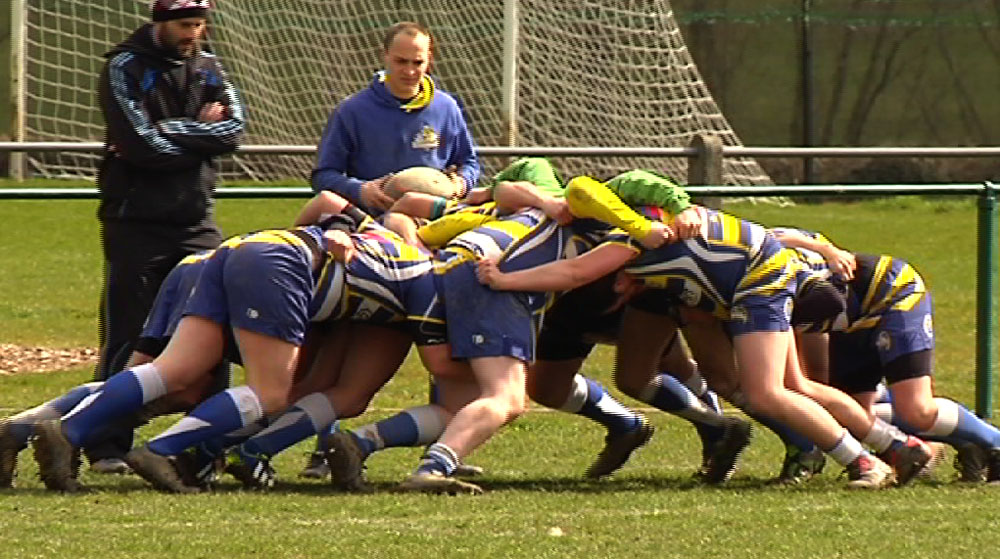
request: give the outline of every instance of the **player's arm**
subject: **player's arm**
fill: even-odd
[[[478,261],[477,274],[480,282],[496,290],[556,292],[569,290],[589,283],[619,269],[632,259],[638,253],[634,247],[618,243],[606,243],[574,258],[554,261],[532,268],[505,273],[498,270],[497,265],[488,259]]]
[[[418,228],[417,235],[426,247],[437,247],[442,246],[456,236],[496,219],[493,215],[488,213],[468,212],[456,212],[444,216]]]
[[[392,199],[383,192],[382,187],[389,175],[383,176],[370,180],[366,180],[348,175],[349,164],[356,156],[357,137],[363,133],[352,114],[348,100],[334,111],[324,129],[318,148],[317,163],[311,174],[310,183],[314,193],[328,190],[336,193],[369,212],[380,213],[388,209],[392,203]]]
[[[319,223],[329,216],[340,214],[348,216],[359,226],[371,217],[344,198],[330,191],[323,191],[312,198],[302,209],[294,222],[295,226],[311,225]]]
[[[467,193],[477,185],[481,169],[476,153],[475,143],[463,114],[462,107],[457,101],[453,117],[456,129],[456,136],[453,142],[455,149],[449,158],[448,165],[449,175],[459,188],[459,198],[464,198]]]
[[[776,239],[784,246],[790,248],[803,248],[822,255],[831,271],[848,281],[853,279],[856,266],[856,259],[853,253],[841,249],[821,235],[813,236],[795,229],[785,228],[776,228],[771,230]]]
[[[609,189],[591,177],[580,176],[571,180],[567,186],[566,197],[570,210],[575,216],[595,219],[622,229],[648,249],[656,248],[667,242],[671,242],[674,232],[662,222],[650,220],[640,215],[628,206]]]
[[[622,200],[631,206],[643,206],[648,205],[660,207],[676,217],[691,206],[690,198],[686,191],[671,180],[648,171],[638,169],[622,173],[607,181],[606,186],[614,192]]]
[[[409,191],[405,193],[390,207],[389,212],[404,214],[408,216],[433,220],[442,217],[448,210],[456,205],[456,201],[433,195],[420,192]]]
[[[493,189],[493,198],[502,213],[508,213],[527,208],[539,208],[549,217],[562,225],[568,224],[573,217],[565,200],[544,193],[537,189],[532,183],[525,181],[503,181],[496,184]]]

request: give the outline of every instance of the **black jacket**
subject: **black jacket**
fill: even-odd
[[[213,194],[217,177],[212,157],[235,151],[244,130],[243,108],[238,95],[215,56],[204,51],[188,59],[181,59],[154,44],[152,24],[146,24],[105,55],[108,60],[99,78],[99,99],[106,123],[105,154],[97,177],[101,200],[97,216],[105,223],[121,223],[172,230],[179,235],[213,224]],[[215,101],[227,106],[227,118],[214,124],[196,121],[203,104]]]

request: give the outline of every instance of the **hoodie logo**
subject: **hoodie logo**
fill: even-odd
[[[411,146],[415,149],[421,149],[430,150],[437,149],[440,144],[439,134],[429,125],[425,125],[417,136],[412,141]]]

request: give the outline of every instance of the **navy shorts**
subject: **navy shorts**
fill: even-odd
[[[220,248],[206,263],[184,310],[184,316],[199,316],[220,324],[243,329],[283,340],[296,345],[302,345],[309,320],[308,308],[314,284],[309,257],[295,244],[244,241],[232,248]]]
[[[519,292],[496,291],[479,283],[476,274],[476,263],[470,261],[454,266],[438,277],[445,302],[448,335],[453,358],[464,359],[484,357],[507,356],[527,362],[533,362],[536,331],[535,321],[530,304],[530,295]]]

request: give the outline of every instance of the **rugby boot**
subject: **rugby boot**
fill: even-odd
[[[484,471],[482,467],[470,464],[462,463],[458,463],[452,475],[458,477],[475,477],[483,475]]]
[[[59,419],[41,421],[35,424],[34,429],[35,436],[32,442],[35,460],[38,464],[40,478],[48,489],[69,492],[74,492],[84,489],[77,479],[80,465],[80,451],[72,445],[63,433],[61,428],[62,424]]]
[[[315,451],[310,454],[306,465],[298,475],[303,478],[316,479],[322,479],[330,475],[330,469],[326,460],[326,453],[321,451]]]
[[[25,447],[17,441],[10,428],[10,422],[8,418],[0,419],[0,489],[13,488],[16,475],[17,459],[20,451]]]
[[[231,475],[243,484],[244,488],[258,490],[265,490],[273,488],[276,478],[276,472],[271,466],[267,457],[254,455],[244,451],[241,445],[229,453],[226,463],[225,472]]]
[[[180,454],[174,457],[174,465],[184,484],[200,488],[205,491],[210,491],[218,479],[219,473],[225,469],[226,453],[219,455],[214,454],[205,449],[202,444],[186,449]]]
[[[714,484],[722,484],[729,480],[735,471],[738,460],[743,451],[749,445],[751,434],[751,426],[749,422],[741,418],[735,417],[726,417],[721,438],[716,444],[704,472],[703,480],[707,483]]]
[[[477,485],[450,477],[438,472],[418,472],[411,475],[396,488],[401,492],[420,492],[424,493],[458,495],[459,494],[478,495],[483,493],[483,489]]]
[[[201,488],[185,484],[171,457],[159,455],[153,452],[146,445],[129,451],[126,455],[125,460],[135,473],[147,481],[160,491],[175,493],[200,493]]]
[[[873,490],[886,488],[892,486],[895,482],[895,473],[893,468],[875,456],[868,454],[862,454],[847,466],[845,470],[848,475],[849,481],[847,485],[849,489],[862,489]]]
[[[820,474],[825,466],[826,460],[824,453],[817,448],[804,452],[793,446],[786,447],[786,455],[777,482],[786,485],[798,485],[806,482],[814,476]]]
[[[976,444],[971,442],[966,442],[955,445],[957,452],[954,461],[954,467],[959,477],[959,481],[974,483],[979,483],[986,482],[989,476],[989,472],[988,457],[986,451]]]
[[[326,461],[329,466],[332,484],[336,489],[347,492],[370,493],[374,489],[365,481],[364,468],[365,455],[354,435],[348,432],[340,431],[327,435],[326,442],[328,448]]]
[[[930,448],[933,454],[930,460],[920,469],[916,475],[918,479],[928,480],[932,479],[936,470],[946,459],[946,445],[942,443],[926,441],[927,446]]]
[[[108,457],[97,460],[90,464],[90,469],[92,472],[109,475],[123,475],[131,473],[131,470],[126,462],[120,458],[112,457]]]
[[[639,424],[631,431],[621,434],[608,433],[605,438],[605,445],[593,463],[585,472],[585,478],[596,479],[609,475],[622,467],[634,451],[647,443],[653,434],[654,429],[643,415],[639,415]]]
[[[993,483],[1000,482],[1000,448],[995,447],[987,450],[988,460],[988,474],[987,481]]]
[[[878,454],[879,459],[891,466],[895,471],[897,484],[901,486],[909,482],[933,457],[934,452],[924,441],[911,435],[907,437],[906,441],[894,441],[888,449]]]

